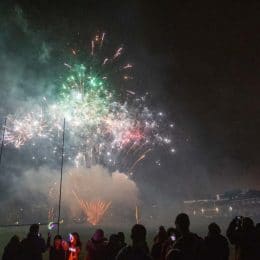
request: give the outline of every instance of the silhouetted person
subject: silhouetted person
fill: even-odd
[[[167,233],[165,227],[164,226],[160,226],[158,232],[154,238],[153,241],[154,243],[157,242],[158,236],[162,237],[164,235],[166,237],[167,237]]]
[[[257,232],[260,232],[260,223],[258,223],[257,222],[256,227]]]
[[[230,242],[236,246],[236,256],[241,260],[251,260],[260,259],[260,255],[259,248],[260,243],[256,228],[254,227],[254,223],[252,219],[247,217],[236,217],[236,218],[232,220],[227,230],[227,237],[229,238]]]
[[[23,239],[21,243],[21,251],[22,249],[21,255],[21,259],[28,260],[42,260],[42,255],[46,250],[47,248],[44,240],[41,236],[39,232],[39,226],[38,224],[34,224],[30,226],[29,234],[28,232],[27,238]]]
[[[2,260],[16,260],[20,259],[21,249],[21,245],[19,239],[19,237],[15,235],[15,236],[12,237],[6,246],[4,250],[3,257],[2,255]]]
[[[199,236],[195,234],[190,232],[189,228],[190,224],[190,221],[188,215],[184,213],[180,213],[176,218],[175,223],[177,229],[180,233],[181,234],[180,238],[177,239],[172,248],[168,253],[166,257],[167,260],[174,260],[178,259],[187,260],[200,260],[205,259],[204,241]]]
[[[152,259],[157,260],[159,260],[161,257],[162,250],[164,242],[167,240],[167,233],[164,227],[160,225],[158,233],[155,237],[154,239],[154,243],[151,250],[151,255]]]
[[[54,238],[53,245],[50,245],[50,241],[51,237],[50,234],[48,237],[47,246],[49,249],[49,260],[65,260],[66,258],[66,252],[63,246],[62,241],[62,237],[60,235],[56,235]]]
[[[110,260],[115,260],[117,255],[121,248],[120,242],[119,238],[117,234],[112,234],[109,239],[109,241],[107,245],[107,251],[106,249],[107,258],[105,259]]]
[[[208,227],[208,235],[205,237],[205,241],[206,259],[217,260],[228,260],[229,258],[229,247],[227,239],[223,236],[221,234],[221,230],[219,226],[215,223],[211,223]]]
[[[160,260],[164,260],[168,252],[172,247],[176,240],[180,237],[180,233],[175,228],[171,227],[167,229],[167,238],[165,242],[163,243],[162,248]]]
[[[106,259],[107,241],[107,240],[104,235],[104,231],[101,229],[97,229],[92,237],[87,243],[86,247],[87,255],[87,260],[101,260]]]
[[[131,234],[132,244],[131,246],[127,246],[120,251],[116,259],[119,260],[149,260],[151,259],[149,255],[149,249],[146,242],[146,230],[144,226],[140,224],[137,224],[132,227]]]
[[[127,244],[125,242],[125,236],[123,232],[118,232],[118,234],[117,234],[119,239],[120,245],[121,248],[125,247]]]
[[[64,247],[67,252],[66,253],[67,256],[66,256],[68,260],[77,260],[79,259],[79,255],[81,251],[82,243],[81,243],[79,234],[77,232],[73,232],[73,233],[69,235],[69,243],[67,245],[67,249],[66,246]]]
[[[180,251],[180,250],[173,248],[170,253],[165,259],[170,259],[168,258],[176,260],[183,260],[187,258],[184,258],[184,256],[183,252]],[[193,259],[192,257],[191,259]]]
[[[258,240],[259,242],[260,240],[260,223],[257,223],[255,227],[256,229]]]

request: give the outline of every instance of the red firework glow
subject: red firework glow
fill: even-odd
[[[133,142],[136,143],[138,143],[144,139],[144,134],[138,129],[133,129],[135,130],[130,130],[125,132],[122,137],[122,145],[126,145]]]
[[[88,222],[94,226],[95,226],[100,223],[104,215],[109,208],[111,204],[111,202],[107,202],[99,200],[95,201],[88,202],[83,200],[84,199],[79,198],[79,196],[73,190],[73,193],[77,200],[86,217]]]

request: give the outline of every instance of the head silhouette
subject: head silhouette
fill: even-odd
[[[172,227],[169,227],[167,230],[167,236],[169,237],[173,235],[175,233],[176,229]]]
[[[30,226],[29,233],[33,235],[38,235],[39,231],[39,224],[33,224]]]
[[[185,233],[189,232],[189,228],[190,224],[189,216],[188,215],[184,213],[179,213],[181,214],[177,215],[175,222],[176,227],[179,232],[183,234],[184,233]]]
[[[105,237],[104,236],[104,231],[101,229],[97,229],[92,237],[92,240],[96,242],[103,242]]]
[[[125,241],[125,236],[123,232],[118,232],[118,234],[117,234],[119,238],[120,242],[124,243]]]
[[[215,223],[214,222],[210,224],[209,223],[208,230],[208,234],[211,235],[217,235],[221,234],[221,230],[219,226]]]
[[[257,223],[256,225],[256,229],[259,233],[260,229],[260,223]]]
[[[20,243],[20,240],[18,236],[16,235],[15,235],[10,239],[9,244],[12,245],[16,245]]]
[[[117,234],[111,234],[109,238],[109,244],[118,245],[119,243],[119,238]]]
[[[54,238],[54,239],[53,243],[55,248],[60,248],[62,244],[62,237],[60,235],[56,235]]]
[[[245,232],[246,231],[250,230],[254,228],[254,223],[252,219],[248,217],[246,217],[242,219],[242,228]]]
[[[165,231],[166,233],[166,231],[164,226],[160,226],[159,229],[159,233],[160,231],[163,232]]]
[[[138,243],[147,241],[146,240],[146,228],[144,226],[140,224],[137,224],[133,226],[131,232],[131,238],[133,242],[134,243]]]
[[[167,237],[167,233],[164,227],[162,226],[159,227],[159,232],[158,232],[156,240],[158,240],[155,242],[160,242],[160,243],[167,239],[168,235]]]

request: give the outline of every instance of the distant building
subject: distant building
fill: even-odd
[[[238,190],[233,191],[229,191],[222,194],[217,194],[214,198],[195,200],[184,201],[183,205],[184,207],[184,211],[190,215],[208,217],[208,218],[217,217],[223,217],[244,216],[249,216],[253,217],[260,218],[260,191],[252,190],[244,191]]]

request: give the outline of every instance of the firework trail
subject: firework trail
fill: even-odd
[[[132,172],[135,167],[138,163],[139,162],[144,159],[145,159],[147,153],[151,152],[151,149],[150,148],[142,154],[133,164],[129,169],[128,173],[132,175]]]
[[[141,220],[140,215],[140,209],[136,204],[135,211],[136,224],[140,224],[140,218]]]

